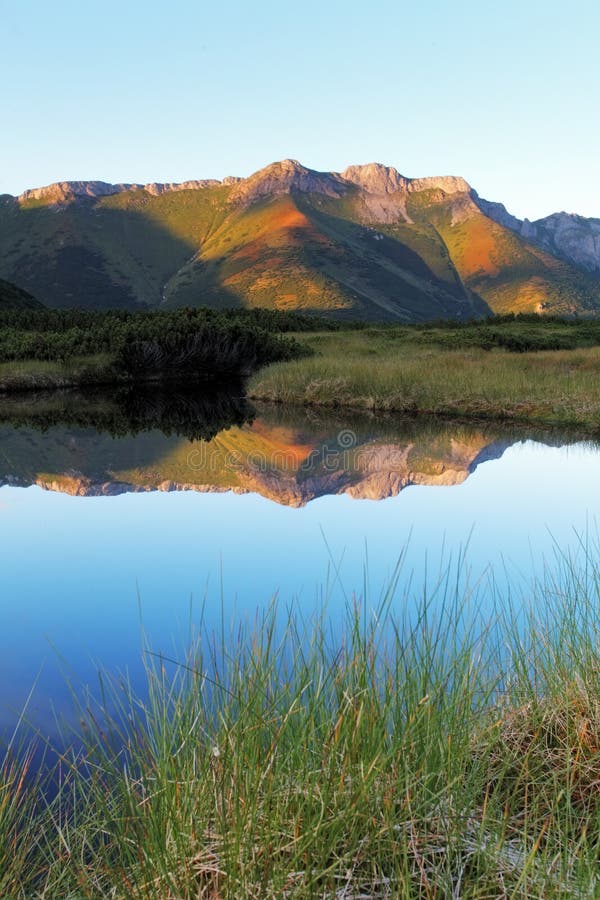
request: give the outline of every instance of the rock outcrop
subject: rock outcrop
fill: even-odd
[[[302,193],[315,193],[338,198],[344,195],[347,187],[339,176],[333,173],[322,173],[305,167],[295,160],[287,159],[263,168],[246,179],[242,179],[234,187],[229,198],[231,203],[247,205],[268,196],[274,197],[294,191]]]
[[[128,183],[113,184],[100,181],[74,181],[54,183],[43,187],[27,190],[16,198],[21,205],[33,201],[43,201],[50,206],[59,206],[85,199],[94,199],[130,191],[144,191],[152,196],[156,196],[166,193],[177,192],[189,190],[198,190],[223,184],[230,184],[237,183],[239,179],[229,178],[222,182],[215,179],[192,180],[179,183],[158,183],[154,182],[146,184]]]
[[[370,193],[380,195],[391,194],[407,190],[410,180],[401,175],[395,168],[382,165],[378,163],[348,166],[340,175],[341,178],[358,186]]]
[[[137,185],[127,184],[112,184],[101,181],[67,181],[54,183],[46,186],[27,190],[16,199],[22,204],[32,201],[43,201],[49,205],[57,205],[69,203],[79,198],[97,198],[110,195],[138,187]]]

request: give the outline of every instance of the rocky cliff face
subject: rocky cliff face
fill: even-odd
[[[551,252],[555,252],[589,272],[600,273],[600,220],[560,212],[531,223],[526,220],[522,223],[521,234]]]
[[[349,166],[340,174],[340,178],[358,186],[370,193],[378,195],[391,194],[407,190],[410,181],[402,176],[395,168],[382,165],[378,163],[369,163],[371,164]]]
[[[15,199],[22,205],[32,201],[41,201],[51,206],[58,206],[72,203],[84,199],[96,199],[129,191],[144,191],[152,196],[158,196],[162,194],[192,190],[200,190],[213,186],[237,184],[241,179],[230,177],[221,181],[214,179],[192,180],[179,183],[158,183],[154,182],[146,184],[128,183],[113,184],[100,181],[77,181],[61,182],[38,188],[27,190]]]
[[[467,194],[471,192],[471,188],[467,182],[462,177],[450,176],[439,176],[437,177],[431,177],[414,179],[410,179],[408,185],[408,191],[412,193],[424,191],[437,190],[449,195],[463,193]]]
[[[54,183],[46,186],[27,190],[16,198],[20,204],[25,204],[31,201],[42,201],[49,205],[58,205],[72,202],[80,198],[97,198],[110,195],[134,188],[139,186],[130,184],[112,184],[101,181],[67,181]]]

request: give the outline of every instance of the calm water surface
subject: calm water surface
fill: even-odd
[[[330,613],[334,618],[353,591],[363,594],[366,568],[370,603],[377,601],[399,558],[404,556],[397,603],[436,577],[440,564],[464,554],[463,573],[474,583],[493,566],[498,579],[521,591],[559,547],[573,552],[600,515],[600,449],[573,436],[471,425],[293,413],[220,400],[197,406],[182,399],[142,405],[67,395],[0,407],[0,594],[2,627],[0,633],[0,731],[9,731],[34,684],[28,719],[45,733],[54,734],[54,717],[69,708],[65,674],[77,685],[95,684],[97,667],[129,673],[134,684],[142,684],[141,654],[142,630],[156,651],[179,656],[203,607],[206,626],[254,614],[275,594],[310,611],[328,592]]]

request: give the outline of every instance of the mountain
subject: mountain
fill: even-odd
[[[0,279],[0,310],[29,309],[42,308],[42,304],[35,300],[28,292],[23,290],[10,282]]]
[[[17,281],[51,307],[167,308],[181,305],[254,306],[299,310],[341,318],[389,321],[421,321],[439,318],[464,319],[494,313],[536,311],[559,314],[597,314],[600,309],[600,222],[561,215],[534,223],[521,223],[501,205],[482,200],[462,177],[408,178],[378,163],[350,167],[340,173],[314,171],[293,160],[283,160],[242,179],[192,181],[179,184],[110,184],[103,182],[64,182],[28,191],[18,197],[0,196],[0,276]],[[575,218],[577,235],[588,229],[583,247],[572,227]]]

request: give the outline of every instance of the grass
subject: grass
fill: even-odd
[[[437,332],[398,330],[367,330],[301,336],[316,353],[310,358],[271,366],[258,372],[249,382],[248,393],[251,398],[280,403],[486,418],[579,427],[595,431],[600,425],[600,347],[581,346],[575,349],[515,353],[499,349],[486,350],[474,345],[456,348],[445,331],[439,341]]]
[[[25,791],[22,764],[7,761],[0,774],[0,885],[6,898],[284,898],[536,898],[597,896],[600,841],[600,743],[600,662],[596,611],[600,592],[600,571],[590,558],[585,568],[572,559],[535,589],[519,614],[489,586],[479,595],[453,587],[454,572],[447,571],[416,601],[398,604],[393,583],[374,606],[353,597],[333,623],[325,611],[307,620],[300,612],[275,601],[257,620],[199,639],[179,664],[148,653],[148,697],[133,696],[125,681],[102,681],[101,702],[85,701],[78,711],[83,752],[65,752],[54,775],[55,795],[44,800],[38,782]]]
[[[97,354],[92,356],[76,357],[66,360],[36,360],[30,359],[0,363],[0,393],[8,393],[33,390],[46,390],[75,387],[88,384],[93,385],[114,384],[120,380],[125,381],[125,377],[115,371],[113,360],[110,354]]]
[[[77,357],[66,360],[39,360],[29,359],[0,363],[0,394],[32,390],[58,389],[91,384],[97,385],[112,384],[119,380],[113,365],[113,359],[110,354],[97,354],[93,356]]]

